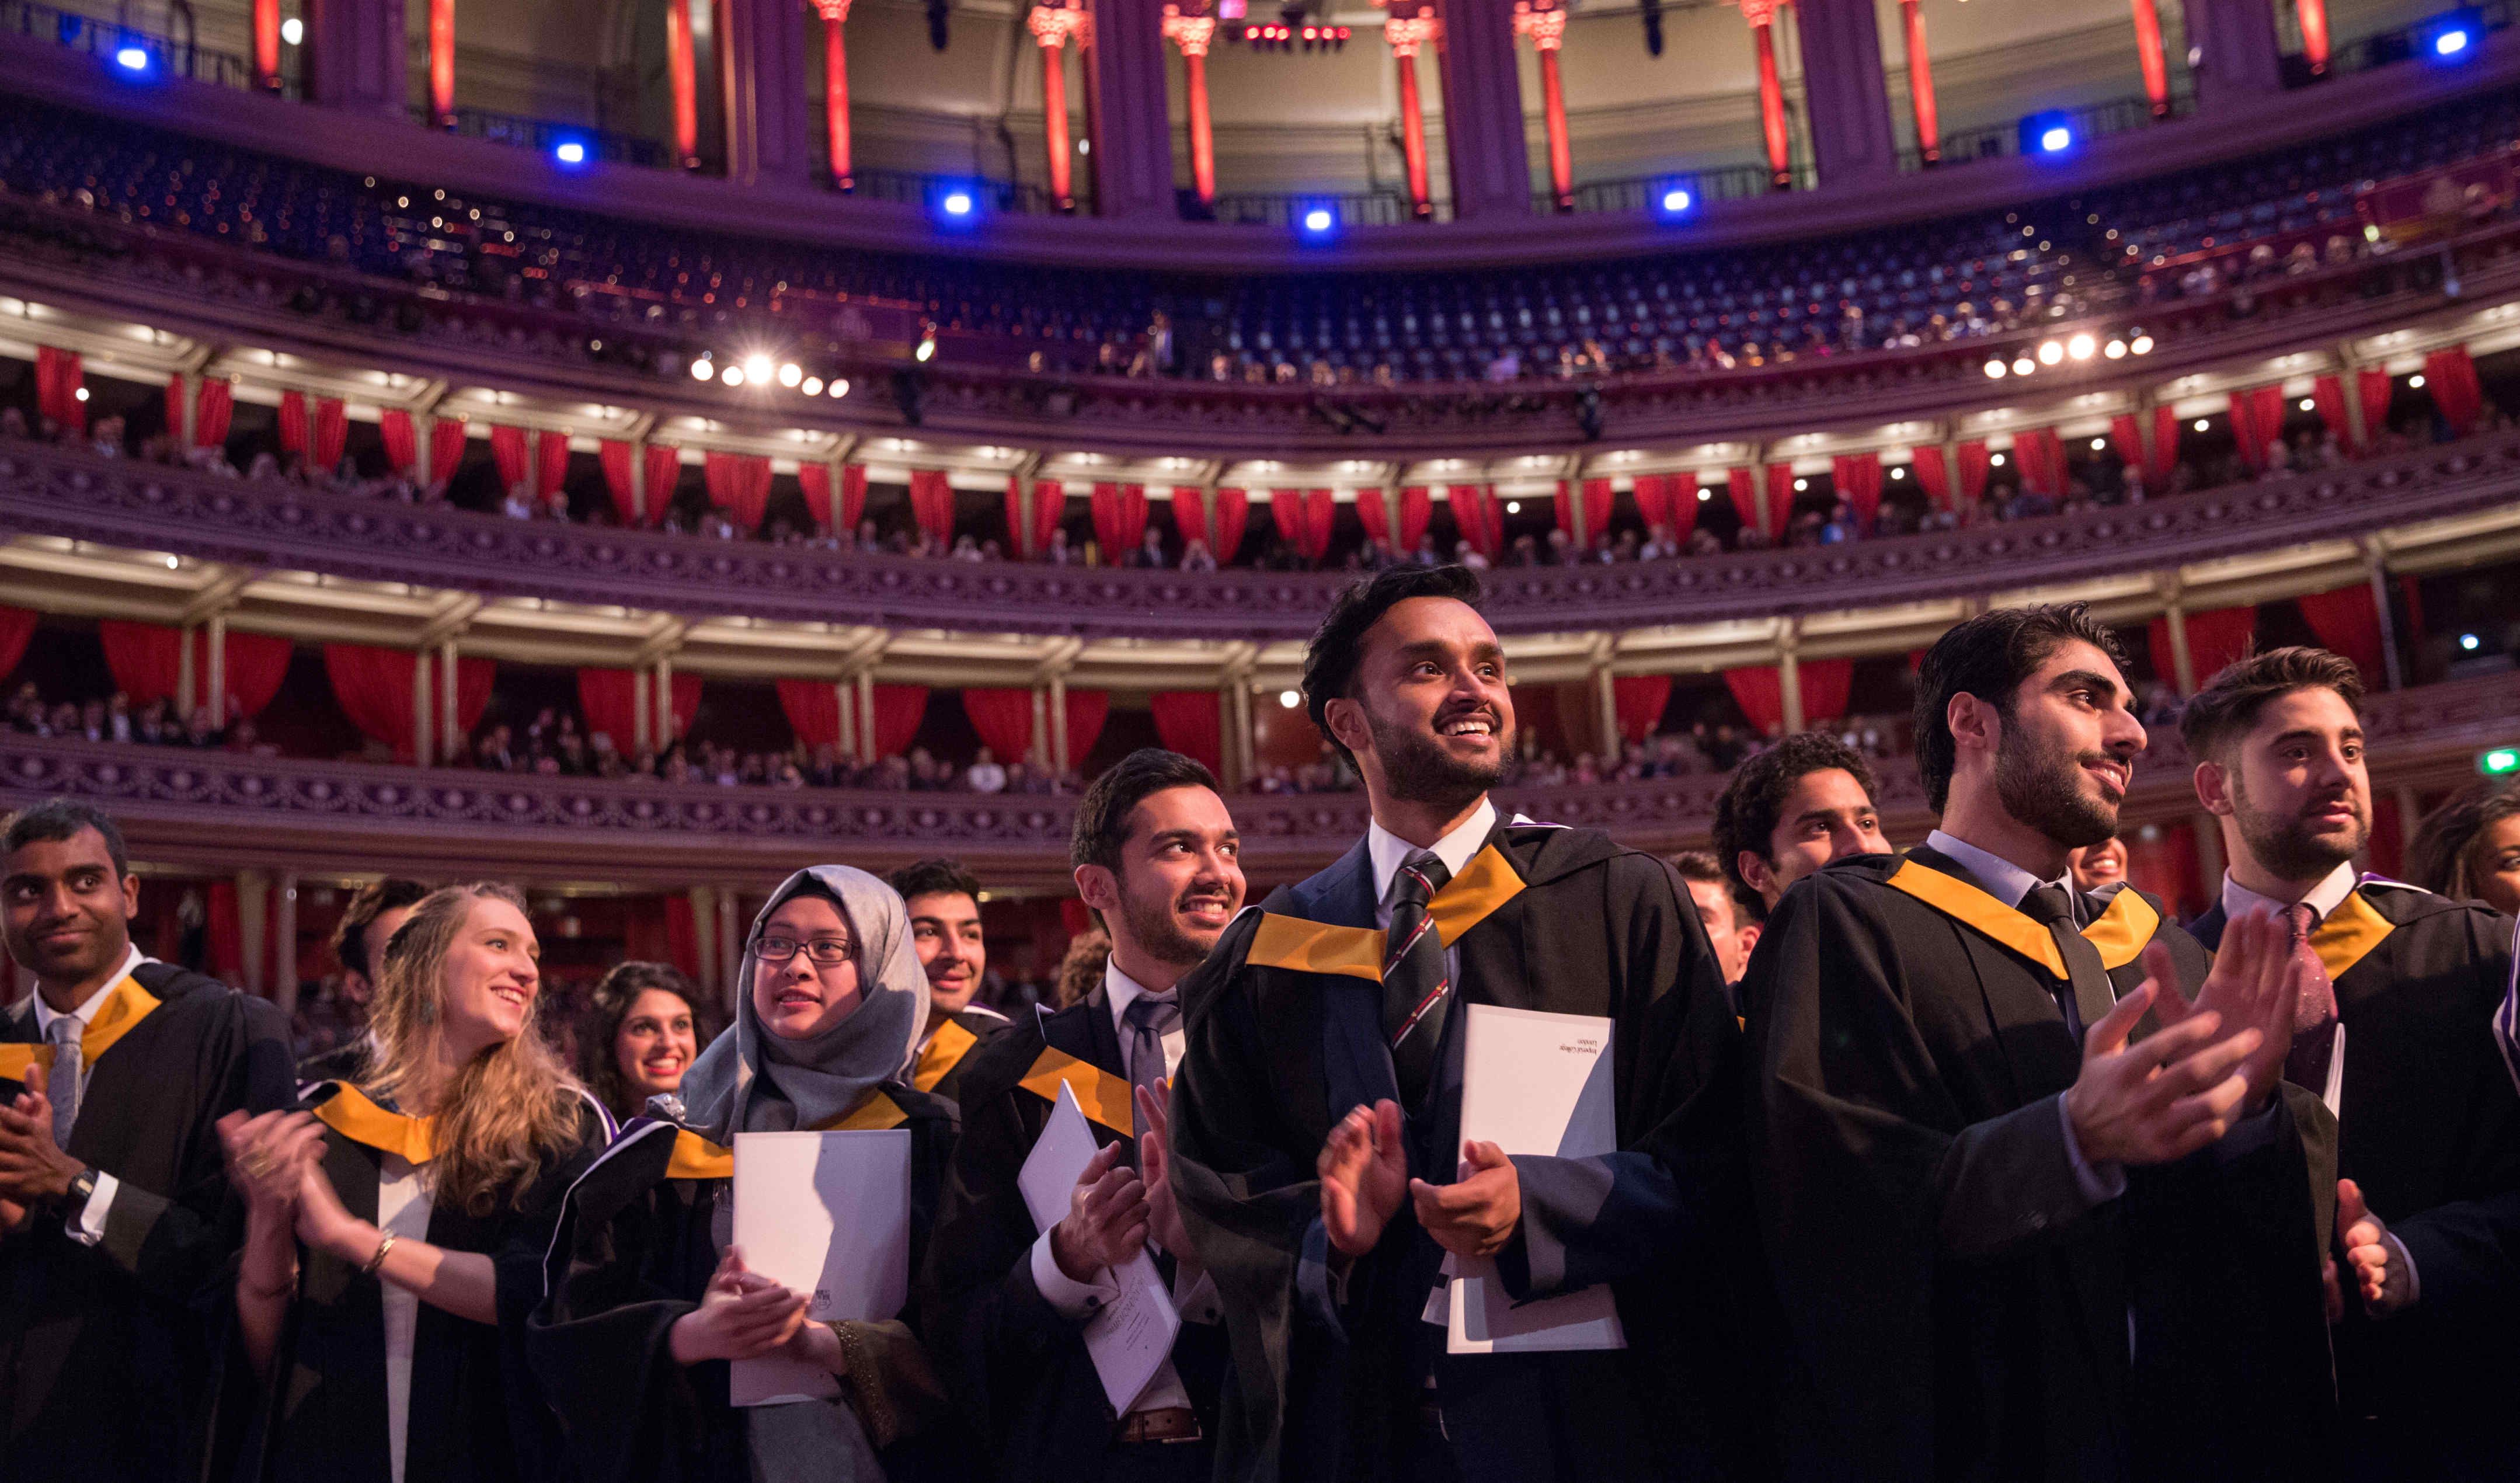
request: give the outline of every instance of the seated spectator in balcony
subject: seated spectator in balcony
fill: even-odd
[[[577,1035],[577,1063],[581,1081],[621,1124],[644,1113],[651,1097],[678,1095],[689,1067],[715,1036],[706,999],[684,973],[667,964],[626,961],[608,971],[592,992],[586,1021]]]
[[[966,534],[957,538],[950,551],[950,560],[968,562],[979,562],[985,559],[977,540],[973,535]]]
[[[1492,568],[1489,560],[1466,540],[1460,540],[1455,543],[1454,559],[1457,563],[1476,571],[1484,571]]]
[[[1218,570],[1218,564],[1203,539],[1193,538],[1186,543],[1180,568],[1184,572],[1212,572]]]
[[[526,756],[514,745],[510,726],[501,723],[493,725],[481,738],[474,748],[474,765],[483,771],[512,772],[520,770],[526,763]]]
[[[534,503],[523,485],[519,484],[510,487],[503,500],[500,512],[511,519],[529,520],[535,518],[537,514]]]
[[[13,406],[0,409],[0,438],[23,440],[29,437],[29,429],[25,414],[22,409]]]
[[[309,1097],[316,1110],[224,1120],[230,1181],[247,1205],[247,1239],[234,1296],[243,1348],[271,1389],[261,1475],[276,1480],[370,1477],[542,1476],[558,1465],[560,1442],[513,1342],[525,1312],[542,1293],[541,1267],[562,1197],[608,1141],[610,1121],[563,1068],[534,1023],[542,983],[523,897],[504,884],[448,886],[423,900],[390,943],[378,986],[374,1059],[357,1082],[331,1081]]]
[[[211,749],[219,747],[224,740],[222,732],[216,725],[209,709],[205,706],[195,708],[184,735],[183,744],[200,749]]]
[[[1080,558],[1069,546],[1065,531],[1062,527],[1054,527],[1044,551],[1043,561],[1049,564],[1063,566],[1079,563]]]
[[[1150,523],[1145,530],[1142,541],[1138,547],[1124,555],[1121,564],[1128,567],[1154,570],[1166,569],[1170,564],[1165,556],[1161,531]]]
[[[974,761],[965,775],[965,784],[971,791],[984,794],[996,794],[1006,790],[1008,781],[1006,771],[996,760],[990,748],[984,745],[979,747]]]

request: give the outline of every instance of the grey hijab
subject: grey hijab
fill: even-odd
[[[731,1146],[735,1133],[806,1129],[845,1114],[872,1089],[895,1077],[911,1056],[928,1014],[929,985],[917,960],[902,899],[879,878],[848,866],[823,865],[800,871],[779,886],[754,921],[740,971],[735,1034],[721,1036],[703,1052],[686,1075],[681,1091],[687,1127],[713,1143]],[[862,1001],[850,1015],[807,1040],[786,1041],[763,1027],[754,1009],[752,987],[758,962],[750,944],[779,906],[811,886],[835,898],[854,946]]]

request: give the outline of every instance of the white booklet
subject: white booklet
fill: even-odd
[[[1465,1007],[1464,1076],[1461,1123],[1462,1140],[1497,1143],[1508,1155],[1593,1156],[1617,1151],[1614,1065],[1610,1053],[1613,1025],[1609,1019],[1474,1005]],[[1626,1342],[1610,1287],[1598,1285],[1517,1305],[1508,1294],[1492,1260],[1447,1259],[1453,1274],[1447,1307],[1448,1351],[1455,1354],[1622,1349]]]
[[[1115,1413],[1125,1415],[1170,1355],[1182,1322],[1153,1259],[1143,1250],[1111,1273],[1120,1296],[1087,1323],[1082,1337]],[[1050,1117],[1018,1175],[1018,1187],[1038,1231],[1048,1231],[1069,1212],[1071,1191],[1099,1146],[1072,1091],[1062,1082]]]
[[[810,1295],[806,1317],[814,1322],[879,1322],[898,1317],[908,1296],[912,1135],[906,1128],[895,1130],[741,1134],[735,1140],[733,1237],[749,1271]],[[809,1363],[774,1356],[732,1364],[729,1400],[738,1408],[781,1404],[837,1395],[839,1383],[831,1372]]]

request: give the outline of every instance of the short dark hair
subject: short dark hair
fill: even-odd
[[[1801,779],[1816,772],[1835,769],[1847,772],[1870,799],[1878,791],[1874,776],[1863,756],[1838,738],[1819,731],[1791,733],[1737,767],[1717,803],[1713,826],[1716,862],[1726,877],[1740,893],[1757,894],[1738,870],[1738,857],[1744,850],[1773,865],[1772,840],[1784,801]]]
[[[981,885],[977,878],[957,860],[942,857],[922,860],[893,872],[886,878],[887,882],[905,902],[922,895],[958,893],[969,896],[976,905],[980,897]]]
[[[1338,595],[1308,643],[1300,682],[1306,712],[1315,726],[1352,768],[1356,762],[1352,751],[1334,738],[1325,716],[1328,701],[1350,696],[1366,635],[1395,605],[1418,598],[1446,598],[1478,607],[1483,598],[1478,573],[1462,565],[1433,567],[1398,566],[1351,584]]]
[[[1213,773],[1192,758],[1161,748],[1139,748],[1094,779],[1079,800],[1074,816],[1071,839],[1071,866],[1093,865],[1119,872],[1131,815],[1140,802],[1156,792],[1192,786],[1221,792]]]
[[[2323,688],[2335,692],[2358,716],[2363,689],[2361,673],[2352,660],[2326,650],[2304,646],[2291,646],[2244,655],[2218,672],[2183,705],[2178,725],[2191,761],[2217,760],[2235,739],[2253,727],[2265,707],[2280,697],[2302,689]]]
[[[32,843],[68,841],[84,831],[95,830],[103,838],[117,878],[131,875],[126,842],[114,820],[98,806],[76,799],[57,796],[26,807],[8,816],[4,828],[0,828],[0,855],[13,855]]]
[[[1762,905],[1756,895],[1721,865],[1712,851],[1684,851],[1669,858],[1672,869],[1686,882],[1721,885],[1735,927],[1762,921]]]
[[[1917,673],[1914,724],[1916,766],[1932,811],[1944,811],[1956,763],[1956,745],[1948,724],[1950,700],[1962,693],[1993,704],[2008,718],[2016,690],[2062,644],[2081,641],[2099,649],[2124,674],[2130,663],[2113,630],[2092,615],[2086,603],[2000,608],[1967,619],[1948,630],[1927,652]]]
[[[373,980],[376,975],[365,932],[384,912],[414,907],[429,893],[429,887],[410,879],[387,876],[359,887],[348,903],[330,942],[335,958],[345,970]],[[383,943],[374,945],[382,954]]]

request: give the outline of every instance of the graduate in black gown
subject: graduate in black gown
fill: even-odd
[[[361,886],[346,904],[330,944],[340,971],[332,1008],[334,1043],[299,1059],[298,1078],[301,1083],[356,1079],[372,1054],[368,1029],[385,946],[429,888],[407,878],[386,876]]]
[[[522,1317],[541,1296],[541,1266],[562,1193],[606,1144],[611,1129],[599,1104],[571,1082],[534,1025],[539,952],[522,897],[510,886],[481,883],[441,888],[415,905],[379,966],[368,1061],[357,1082],[325,1082],[305,1089],[312,1109],[223,1121],[231,1178],[248,1203],[248,1236],[236,1286],[240,1335],[267,1392],[245,1476],[341,1483],[541,1479],[558,1465],[557,1433],[521,1358]]]
[[[2357,873],[2353,861],[2368,844],[2372,806],[2358,707],[2362,684],[2354,662],[2322,650],[2290,647],[2243,658],[2215,677],[2182,711],[2199,800],[2219,822],[2228,868],[2216,905],[2191,928],[2209,947],[2219,944],[2230,919],[2256,909],[2285,916],[2312,987],[2296,1027],[2288,1078],[2318,1092],[2340,1124],[2338,1242],[2352,1281],[2338,1298],[2337,1360],[2350,1455],[2357,1464],[2414,1477],[2520,1478],[2520,1430],[2510,1423],[2509,1397],[2520,1393],[2520,1345],[2511,1283],[2461,1285],[2462,1250],[2477,1220],[2520,1192],[2520,1101],[2495,1045],[2491,1021],[2512,978],[2514,922],[2485,905]]]
[[[927,1273],[964,1419],[987,1429],[993,1476],[1011,1483],[1088,1483],[1092,1480],[1204,1480],[1211,1475],[1224,1345],[1213,1291],[1182,1228],[1167,1177],[1159,1092],[1183,1049],[1177,982],[1206,956],[1244,898],[1238,831],[1207,769],[1180,754],[1144,748],[1099,776],[1078,802],[1071,857],[1080,893],[1109,931],[1110,959],[1094,992],[1060,1011],[1030,1014],[968,1058],[963,1086],[963,1128],[930,1253]],[[1151,1244],[1170,1274],[1183,1325],[1169,1362],[1117,1416],[1080,1336],[1089,1319],[1119,1295],[1107,1269]],[[1039,1234],[1016,1183],[1063,1085],[1072,1089],[1105,1153],[1083,1174],[1058,1226]],[[1142,1152],[1131,1169],[1132,1135]]]
[[[1328,870],[1244,913],[1184,986],[1190,1039],[1173,1106],[1174,1182],[1191,1236],[1220,1288],[1231,1346],[1218,1473],[1228,1479],[1552,1479],[1741,1475],[1757,1465],[1730,1446],[1761,1420],[1728,1299],[1741,1284],[1708,1277],[1750,1249],[1738,1142],[1738,1030],[1695,909],[1666,864],[1591,831],[1504,821],[1487,795],[1512,752],[1513,711],[1501,646],[1474,607],[1478,579],[1461,568],[1401,568],[1343,594],[1311,643],[1303,685],[1313,718],[1359,766],[1373,812],[1370,833]],[[1610,1018],[1619,1152],[1591,1157],[1516,1157],[1459,1136],[1465,1007],[1482,1005]],[[1435,1300],[1446,1254],[1491,1258],[1517,1300],[1612,1284],[1627,1350],[1451,1356]]]
[[[930,986],[926,1026],[914,1056],[909,1077],[912,1087],[958,1102],[963,1069],[975,1047],[1007,1028],[1007,1017],[974,1001],[987,972],[987,945],[979,909],[980,881],[957,861],[940,858],[921,861],[890,874],[886,881],[905,901],[918,959]]]
[[[722,1483],[858,1483],[959,1475],[961,1440],[942,1428],[946,1393],[908,1322],[806,1322],[807,1297],[746,1271],[732,1243],[733,1139],[742,1132],[907,1128],[913,1136],[910,1262],[916,1272],[956,1131],[952,1105],[899,1079],[925,1017],[926,992],[899,896],[877,877],[845,866],[817,866],[792,876],[772,895],[747,938],[736,1026],[709,1046],[685,1079],[679,1102],[633,1123],[568,1193],[547,1270],[547,1297],[527,1322],[526,1353],[560,1417],[577,1472],[591,1483],[671,1480]],[[807,1362],[836,1376],[836,1397],[749,1409],[730,1405],[728,1362],[774,1355]]]
[[[0,832],[0,908],[10,958],[35,975],[37,992],[0,1016],[0,1481],[180,1478],[201,1472],[229,1320],[230,1266],[243,1236],[244,1207],[227,1191],[215,1122],[232,1111],[284,1107],[292,1092],[286,1020],[272,1005],[141,953],[129,937],[140,887],[113,821],[93,806],[59,798],[19,811]]]
[[[2001,610],[1957,625],[1925,656],[1917,703],[1918,767],[1943,825],[1909,854],[1835,861],[1784,892],[1742,992],[1757,1067],[1752,1116],[1761,1224],[1793,1346],[1784,1428],[1792,1476],[1837,1480],[2316,1477],[2333,1410],[2319,1276],[2324,1215],[2311,1198],[2333,1156],[2333,1124],[2313,1097],[2278,1081],[2298,979],[2278,927],[2260,915],[2238,922],[2217,963],[2136,889],[2087,897],[2069,886],[2068,852],[2110,835],[2143,742],[2111,632],[2078,607]]]

